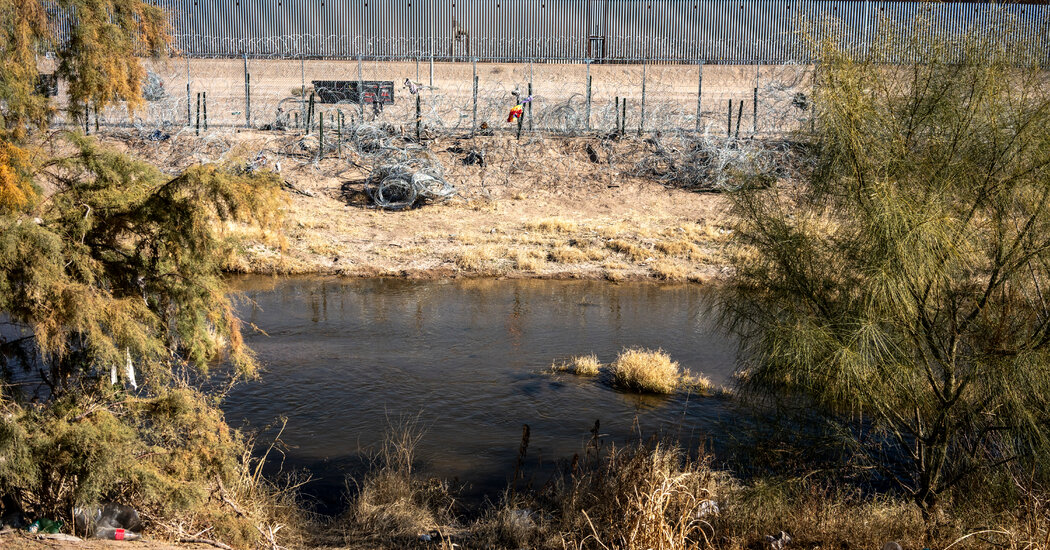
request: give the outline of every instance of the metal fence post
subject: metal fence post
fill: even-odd
[[[247,54],[244,52],[243,58],[244,62],[245,98],[245,126],[251,128],[250,115],[250,75],[248,71],[248,61]]]
[[[647,73],[647,60],[643,60],[643,74],[642,87],[640,111],[640,120],[638,132],[639,137],[643,134],[645,126],[646,112],[646,95]]]
[[[472,117],[471,138],[475,135],[477,124],[477,110],[478,88],[477,61],[476,57],[472,59]]]
[[[534,131],[534,126],[532,116],[532,108],[533,102],[531,99],[526,105],[527,112],[529,123],[529,129],[530,133]],[[530,99],[533,95],[533,86],[531,82],[528,85],[528,90],[527,92]]]
[[[734,140],[739,139],[740,131],[740,126],[742,115],[743,103],[742,99],[738,101],[738,109],[735,130]]]
[[[187,113],[187,126],[192,125],[191,110],[191,93],[190,76],[189,61],[189,57],[187,54],[186,59],[186,95],[187,107],[186,105]]]
[[[585,130],[589,131],[590,129],[592,102],[592,78],[590,72],[591,59],[590,61],[589,57],[586,61],[586,100],[585,123]]]
[[[306,98],[305,75],[305,62],[301,49],[300,51],[301,77],[300,100],[300,112],[305,121],[306,111],[306,103],[305,105]]]
[[[529,74],[528,93],[527,97],[531,97],[533,94],[533,81],[534,77],[533,72],[533,65],[530,59],[529,68]],[[529,125],[529,129],[531,133],[534,129],[534,125],[532,115],[532,105],[533,101],[530,99],[526,106],[527,110]]]
[[[732,98],[729,98],[728,103],[728,109],[727,132],[727,138],[730,138],[732,135],[732,119],[733,117],[732,112],[733,102]]]
[[[760,63],[756,63],[756,68],[755,85],[753,91],[753,112],[752,137],[757,136],[758,96]]]
[[[696,132],[700,133],[702,121],[702,85],[704,62],[700,60],[699,67],[697,99],[696,124]]]
[[[363,65],[362,54],[359,50],[358,57],[358,91],[359,109],[362,121],[364,120],[364,112],[365,94],[363,86]]]
[[[622,102],[621,109],[621,115],[620,120],[621,126],[618,133],[622,136],[626,136],[626,122],[627,102],[627,98],[625,97]]]
[[[421,142],[421,95],[417,94],[416,97],[416,142],[419,143]]]

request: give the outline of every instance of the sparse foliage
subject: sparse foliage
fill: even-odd
[[[243,342],[221,270],[239,245],[225,233],[228,226],[250,223],[267,229],[277,227],[282,201],[278,176],[230,164],[195,166],[173,177],[145,162],[103,148],[90,138],[68,133],[45,134],[53,106],[35,88],[38,57],[48,46],[57,50],[59,75],[69,81],[69,110],[83,116],[86,103],[98,108],[119,101],[134,107],[140,103],[143,74],[137,56],[164,53],[168,41],[162,10],[139,0],[59,0],[57,12],[47,13],[43,2],[0,2],[0,147],[0,381],[0,492],[32,514],[66,519],[73,507],[114,499],[137,507],[150,518],[185,522],[185,527],[213,527],[237,545],[248,545],[261,536],[271,542],[278,526],[265,535],[258,522],[276,508],[246,506],[236,514],[212,505],[212,491],[230,489],[226,500],[251,497],[258,503],[282,495],[248,472],[250,445],[228,427],[215,403],[188,385],[187,370],[206,372],[213,361],[226,360],[246,375],[254,372],[256,361]],[[46,17],[70,13],[69,37],[50,36]],[[181,533],[181,526],[168,525],[170,534]]]
[[[813,144],[813,168],[796,187],[747,191],[736,196],[736,208],[742,220],[736,232],[735,280],[723,303],[730,327],[742,336],[746,361],[741,383],[751,396],[775,396],[816,406],[843,427],[844,438],[902,486],[927,513],[934,512],[946,493],[969,476],[1015,466],[1030,468],[1050,457],[1050,311],[1046,303],[1050,279],[1050,86],[1035,54],[1046,51],[1009,20],[993,30],[984,28],[930,44],[922,21],[902,40],[884,38],[863,58],[826,44],[819,45],[814,99],[818,118]],[[903,57],[913,63],[888,64]]]

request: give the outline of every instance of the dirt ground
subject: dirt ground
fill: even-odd
[[[481,136],[470,139],[443,138],[426,143],[426,151],[408,144],[415,156],[428,156],[444,165],[446,178],[458,191],[450,200],[403,211],[387,211],[376,208],[365,192],[365,177],[387,157],[369,157],[344,150],[342,157],[316,158],[316,137],[296,133],[254,131],[197,138],[183,134],[164,142],[111,138],[108,142],[174,171],[195,162],[261,159],[263,169],[279,169],[289,193],[283,232],[270,234],[232,225],[226,229],[244,243],[243,255],[229,266],[232,271],[280,274],[330,274],[355,277],[387,276],[417,278],[484,277],[572,278],[622,280],[649,279],[704,282],[720,276],[724,269],[723,243],[730,232],[726,199],[721,195],[676,188],[633,173],[637,158],[648,153],[643,140],[602,141],[596,138]],[[484,165],[463,163],[468,151],[477,151],[485,157]],[[391,147],[401,148],[407,145],[391,137]]]

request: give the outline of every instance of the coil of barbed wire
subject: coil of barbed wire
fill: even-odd
[[[366,181],[366,191],[378,207],[388,210],[400,210],[414,206],[419,201],[439,202],[452,197],[457,189],[444,179],[444,166],[430,155],[410,156],[421,151],[401,150],[385,160],[393,161],[381,164],[370,173]]]

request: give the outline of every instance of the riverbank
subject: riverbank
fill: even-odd
[[[637,164],[651,154],[651,145],[640,139],[606,140],[587,138],[479,136],[469,139],[441,138],[428,143],[429,157],[444,166],[446,180],[457,188],[456,195],[444,202],[402,211],[378,210],[364,191],[364,179],[382,159],[347,151],[342,158],[317,159],[310,151],[317,139],[292,133],[247,131],[206,137],[176,136],[166,142],[111,138],[105,140],[173,171],[200,161],[255,161],[264,169],[279,169],[289,191],[284,230],[280,235],[232,225],[226,231],[242,243],[242,253],[228,263],[229,271],[262,274],[317,274],[363,277],[449,278],[466,277],[691,281],[706,282],[725,275],[723,248],[732,226],[725,196],[666,185],[645,175]],[[471,150],[484,156],[485,164],[467,164],[462,161]],[[301,147],[305,153],[296,156],[286,153]]]

